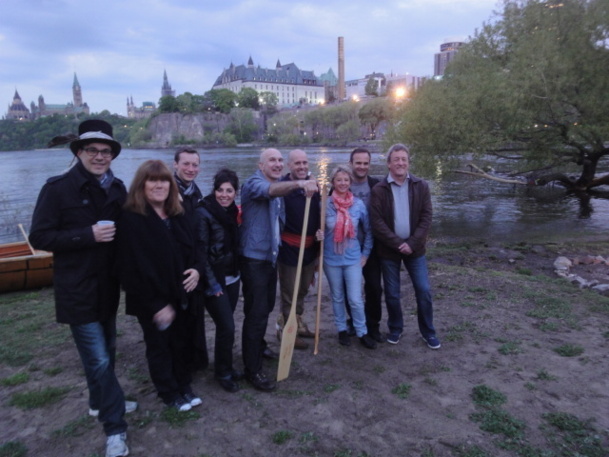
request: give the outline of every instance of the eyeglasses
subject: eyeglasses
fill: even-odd
[[[113,152],[110,148],[100,150],[96,148],[92,147],[88,147],[83,150],[87,153],[89,157],[93,158],[97,156],[99,153],[104,158],[108,158],[112,157]]]

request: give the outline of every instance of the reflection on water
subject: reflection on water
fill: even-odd
[[[543,240],[558,234],[603,234],[609,221],[609,200],[591,197],[589,210],[582,211],[577,197],[565,194],[561,187],[526,188],[445,172],[441,178],[431,182],[434,211],[432,237],[436,239],[458,237],[486,240]],[[46,150],[0,152],[0,243],[21,240],[22,236],[17,226],[20,222],[29,230],[31,216],[39,190],[48,177],[60,174],[69,167],[72,155],[68,149],[50,149]],[[256,170],[260,150],[236,148],[201,152],[202,164],[197,182],[204,194],[211,191],[212,177],[218,169],[224,166],[234,169],[242,182]],[[173,150],[134,150],[124,149],[112,165],[113,171],[128,187],[137,168],[144,160],[160,159],[171,165],[173,161]],[[349,149],[307,148],[311,171],[321,180],[326,181],[334,165],[348,162]],[[371,166],[371,174],[382,175],[386,172],[385,160],[374,154]],[[287,148],[283,154],[287,161]],[[416,163],[412,168],[416,175]]]

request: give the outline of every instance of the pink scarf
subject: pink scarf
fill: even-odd
[[[335,192],[332,196],[332,199],[337,212],[336,224],[334,230],[334,251],[338,254],[343,254],[346,242],[348,238],[355,238],[355,230],[353,224],[353,222],[348,210],[353,205],[354,199],[353,195],[349,190],[344,197],[339,197]]]

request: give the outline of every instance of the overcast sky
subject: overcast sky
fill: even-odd
[[[345,71],[347,80],[359,78],[371,72],[395,73],[428,76],[433,74],[433,57],[442,42],[457,40],[464,41],[493,16],[500,6],[497,0],[313,0],[305,1],[245,0],[0,0],[0,99],[4,102],[0,112],[3,117],[17,89],[27,107],[42,94],[47,104],[67,103],[72,100],[71,88],[75,71],[82,88],[83,98],[94,113],[105,109],[126,116],[126,98],[132,96],[137,107],[145,101],[158,102],[164,69],[177,96],[186,91],[199,95],[209,90],[220,73],[232,63],[236,65],[245,64],[250,56],[261,67],[274,68],[278,59],[282,64],[293,63],[303,70],[313,70],[317,76],[331,68],[337,76],[337,37],[345,38]]]

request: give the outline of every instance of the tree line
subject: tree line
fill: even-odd
[[[116,139],[128,147],[154,147],[154,117],[175,113],[185,116],[194,115],[204,118],[202,136],[192,138],[176,133],[170,144],[162,144],[171,147],[181,144],[231,146],[241,143],[256,143],[264,145],[278,145],[301,146],[313,143],[340,145],[363,138],[375,138],[381,123],[389,121],[394,114],[393,101],[386,97],[373,98],[364,103],[349,102],[325,106],[306,106],[279,111],[275,94],[268,92],[259,94],[254,89],[244,88],[238,95],[227,89],[213,90],[202,96],[185,93],[176,97],[166,96],[160,99],[158,111],[149,119],[136,120],[113,115],[106,111],[89,115],[67,116],[58,114],[27,122],[7,120],[0,122],[0,150],[26,150],[46,147],[50,139],[58,135],[77,132],[79,123],[86,118],[100,118],[112,123]]]

